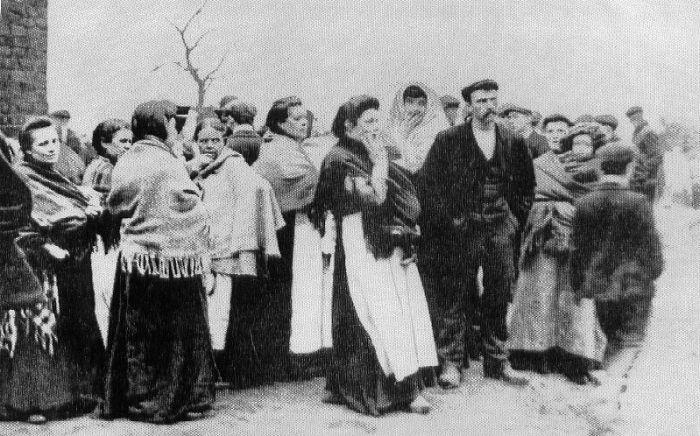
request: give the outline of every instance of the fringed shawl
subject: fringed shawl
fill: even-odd
[[[598,178],[598,160],[592,157],[579,157],[570,152],[557,155],[551,150],[533,161],[536,179],[535,200],[525,227],[522,248],[521,262],[525,264],[530,261],[535,254],[542,250],[551,255],[565,255],[569,253],[573,214],[575,210],[573,204],[574,200],[591,191],[593,184]]]
[[[272,140],[261,145],[258,159],[252,166],[255,171],[269,182],[275,194],[282,212],[299,211],[310,205],[313,200],[319,174],[311,159],[307,155],[301,144],[286,136],[275,134]]]
[[[136,142],[130,150],[120,157],[112,173],[112,189],[107,199],[107,208],[114,218],[121,220],[120,248],[123,260],[122,267],[124,272],[167,278],[191,277],[202,273],[204,263],[208,258],[207,248],[209,229],[207,212],[201,201],[201,191],[189,177],[185,165],[174,156],[168,146],[155,138],[151,138]]]
[[[364,201],[358,196],[345,190],[345,177],[359,177],[371,180],[373,165],[364,144],[344,136],[329,153],[323,164],[314,203],[314,221],[318,228],[322,228],[324,211],[332,211],[338,222],[341,217],[358,211],[362,213],[363,228],[367,245],[376,258],[389,258],[394,247],[405,242],[411,243],[418,235],[416,224],[420,213],[420,206],[415,189],[406,171],[395,163],[389,162],[386,199],[382,204],[378,204]]]

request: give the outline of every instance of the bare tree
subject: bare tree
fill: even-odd
[[[213,81],[220,77],[216,75],[223,65],[229,53],[224,54],[214,68],[207,73],[202,72],[200,67],[195,66],[192,59],[192,54],[197,48],[204,37],[211,33],[211,30],[205,31],[194,37],[189,36],[188,31],[194,20],[202,13],[209,0],[205,0],[202,4],[189,18],[182,27],[170,22],[177,31],[184,49],[184,61],[173,61],[172,64],[176,65],[189,74],[197,86],[198,96],[197,107],[199,110],[203,106],[206,93]],[[170,62],[155,66],[152,72],[157,71],[164,66],[171,63]]]

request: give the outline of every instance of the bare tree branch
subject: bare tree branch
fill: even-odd
[[[192,54],[206,36],[212,32],[212,29],[200,33],[192,43],[187,33],[195,19],[201,14],[207,5],[209,0],[204,0],[200,7],[194,12],[182,26],[169,22],[177,32],[184,50],[184,63],[181,61],[173,61],[173,64],[179,67],[190,75],[197,86],[198,92],[198,107],[202,106],[206,92],[213,81],[217,79],[216,73],[221,69],[228,56],[228,52],[222,56],[216,66],[202,77],[200,69],[194,65],[192,58]],[[168,63],[163,63],[153,68],[151,72],[156,72]]]
[[[205,76],[204,81],[206,82],[210,82],[215,79],[215,75],[220,69],[226,60],[228,56],[228,52],[227,51],[220,59],[218,63],[214,69],[213,69]]]

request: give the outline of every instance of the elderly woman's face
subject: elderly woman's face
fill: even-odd
[[[126,128],[122,128],[113,134],[111,143],[102,142],[102,145],[106,152],[109,158],[111,158],[115,160],[131,148],[133,138],[133,134],[131,130]]]
[[[584,156],[589,156],[593,154],[593,149],[592,140],[590,136],[586,134],[581,134],[583,135],[578,135],[573,138],[572,148],[572,152],[577,155]]]
[[[214,160],[217,158],[224,146],[223,134],[224,133],[210,126],[208,126],[201,129],[198,135],[197,140],[199,148],[201,154],[206,156]]]
[[[53,125],[31,131],[31,135],[33,140],[31,145],[27,152],[34,161],[53,165],[57,162],[60,154],[60,143],[57,131]]]
[[[307,111],[303,106],[299,105],[300,106],[293,106],[288,109],[288,118],[284,122],[279,124],[280,128],[289,136],[299,141],[305,139],[307,134],[307,126],[308,122],[307,115]]]
[[[559,150],[561,146],[561,141],[568,133],[568,126],[566,122],[560,121],[556,121],[547,123],[544,134],[548,141],[549,147],[554,150]]]

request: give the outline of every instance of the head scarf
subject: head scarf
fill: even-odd
[[[410,172],[415,173],[421,168],[438,132],[448,128],[449,124],[444,113],[441,101],[436,92],[422,83],[412,82],[400,88],[396,95],[390,108],[387,129],[388,136],[394,143],[401,155],[395,162]],[[410,86],[419,86],[427,96],[427,108],[424,117],[416,127],[407,132],[402,127],[402,122],[404,118],[404,106],[403,93]]]

